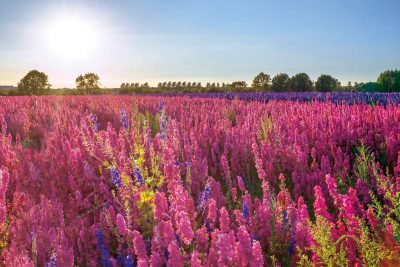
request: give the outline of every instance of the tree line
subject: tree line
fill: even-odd
[[[117,94],[140,93],[195,93],[218,92],[310,92],[314,91],[321,92],[349,91],[358,92],[400,92],[400,70],[386,70],[379,75],[376,82],[364,83],[349,83],[343,86],[338,80],[330,75],[324,74],[320,75],[315,82],[305,73],[299,73],[291,77],[285,73],[278,74],[271,78],[269,74],[262,72],[255,76],[250,86],[244,81],[236,81],[229,83],[209,82],[204,85],[200,82],[172,81],[159,82],[157,87],[150,87],[149,83],[127,82],[121,83],[120,88],[108,89],[102,89],[99,76],[94,73],[88,73],[80,75],[75,79],[76,89],[72,90],[51,89],[48,77],[45,73],[37,70],[30,70],[19,82],[16,90],[8,92],[11,95],[35,95],[58,94]]]

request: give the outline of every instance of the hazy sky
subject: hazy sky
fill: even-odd
[[[291,75],[300,72],[306,72],[315,80],[321,72],[331,74],[343,82],[375,80],[380,72],[387,69],[400,68],[400,1],[369,0],[345,1],[312,0],[254,1],[217,0],[147,1],[50,1],[38,0],[32,1],[0,0],[0,84],[15,85],[32,68],[48,73],[50,82],[55,87],[73,87],[76,76],[82,73],[93,72],[99,74],[103,85],[108,87],[119,86],[121,82],[149,82],[154,84],[158,81],[216,81],[251,80],[260,71],[274,75],[283,71]]]

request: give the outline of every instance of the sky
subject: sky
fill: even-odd
[[[104,0],[90,1],[0,0],[0,85],[15,85],[29,70],[37,69],[46,73],[53,87],[74,87],[76,78],[79,74],[93,72],[99,74],[103,87],[118,87],[123,82],[148,82],[154,85],[163,81],[229,82],[237,80],[251,81],[258,72],[265,72],[272,76],[282,72],[292,75],[304,71],[315,81],[320,74],[326,73],[338,78],[342,83],[375,81],[379,73],[387,69],[400,69],[400,1],[371,0],[295,0],[267,1],[206,0],[110,1]]]

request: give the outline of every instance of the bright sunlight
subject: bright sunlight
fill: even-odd
[[[98,33],[93,24],[83,18],[79,17],[64,16],[55,19],[55,21],[49,25],[46,34],[51,51],[58,57],[68,60],[72,60],[83,57],[94,50],[98,39]]]

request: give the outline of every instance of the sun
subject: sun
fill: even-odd
[[[48,25],[47,34],[48,43],[52,52],[57,56],[64,59],[71,60],[82,58],[86,57],[95,50],[98,37],[98,33],[94,25],[90,23],[90,21],[80,17],[66,16],[56,18]]]

